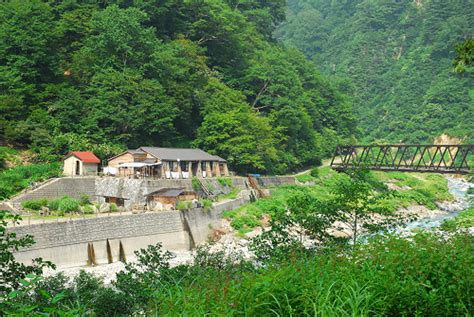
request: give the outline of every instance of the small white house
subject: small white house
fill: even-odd
[[[67,176],[80,176],[95,175],[97,174],[100,162],[100,159],[91,152],[79,152],[71,152],[66,155],[63,160],[63,174]]]

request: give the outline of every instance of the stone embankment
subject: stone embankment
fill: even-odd
[[[145,203],[145,195],[156,190],[166,188],[185,188],[189,190],[193,190],[192,179],[179,179],[175,180],[163,179],[139,179],[116,177],[107,177],[64,177],[51,179],[43,183],[38,187],[33,189],[28,189],[13,197],[7,202],[0,202],[5,208],[9,210],[13,207],[18,207],[23,201],[42,198],[51,199],[60,198],[66,195],[75,198],[79,198],[85,194],[92,200],[96,200],[103,201],[105,196],[125,198],[125,207],[130,208],[132,205]],[[257,180],[260,186],[264,187],[270,187],[285,184],[295,184],[295,179],[291,176],[276,176],[272,177],[258,177]],[[203,179],[204,184],[215,191],[220,192],[225,192],[224,187],[217,178]],[[249,186],[245,177],[231,177],[233,187],[243,190],[248,189]]]
[[[77,199],[86,194],[91,199],[95,199],[96,192],[95,181],[95,177],[64,177],[62,178],[53,178],[41,184],[37,187],[33,189],[28,189],[15,196],[10,199],[10,202],[15,206],[19,205],[22,201],[45,198],[48,199],[53,199],[62,197],[66,195]]]
[[[127,257],[132,256],[136,250],[161,242],[165,248],[173,250],[189,250],[194,246],[207,240],[212,228],[219,228],[222,213],[226,210],[233,210],[248,201],[248,195],[237,199],[215,204],[211,209],[198,208],[182,211],[144,212],[136,214],[118,215],[85,219],[79,219],[63,222],[48,222],[7,228],[10,232],[14,232],[19,236],[32,235],[36,243],[29,248],[16,253],[16,257],[19,261],[28,262],[37,257],[41,257],[63,267],[72,266],[85,266],[88,260],[88,244],[93,243],[96,258],[98,263],[107,263],[107,239],[109,242],[114,260],[118,260],[120,247],[121,242]]]

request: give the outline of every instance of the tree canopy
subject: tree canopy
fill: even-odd
[[[32,148],[38,161],[56,160],[67,151],[102,146],[102,155],[127,147],[150,146],[196,146],[229,159],[232,167],[241,172],[254,171],[280,173],[312,164],[331,152],[336,142],[353,137],[355,131],[355,120],[350,99],[342,92],[340,87],[323,75],[298,50],[286,48],[272,36],[285,17],[286,1],[238,0],[213,0],[191,1],[174,0],[48,1],[33,0],[29,1],[11,0],[0,3],[0,139],[7,145]]]
[[[443,133],[463,139],[472,139],[474,135],[474,79],[468,67],[474,32],[474,2],[468,0],[454,1],[441,1],[425,0],[421,1],[355,0],[336,1],[328,0],[289,0],[289,12],[287,21],[277,29],[276,37],[287,44],[298,48],[321,69],[323,73],[342,81],[341,89],[352,96],[363,141],[385,140],[391,142],[401,142],[428,143]],[[453,68],[453,59],[457,58]]]

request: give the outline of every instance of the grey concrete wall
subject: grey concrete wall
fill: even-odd
[[[110,241],[114,261],[118,260],[119,242],[122,242],[127,257],[132,256],[134,251],[144,248],[151,244],[162,243],[165,248],[173,250],[188,250],[191,246],[191,239],[196,245],[206,241],[212,228],[219,228],[222,212],[236,208],[247,201],[244,197],[234,200],[221,203],[209,210],[198,208],[186,211],[179,211],[159,212],[125,215],[115,215],[108,217],[104,217],[85,219],[79,219],[67,222],[54,222],[8,228],[12,232],[16,232],[19,237],[28,234],[33,236],[36,243],[31,247],[16,253],[17,260],[27,263],[32,259],[38,257],[51,261],[61,267],[80,266],[87,264],[87,243],[93,243],[96,256],[98,263],[107,263],[106,240]]]
[[[11,199],[14,204],[19,204],[23,201],[27,200],[43,198],[50,199],[59,198],[67,195],[78,199],[82,194],[86,194],[92,199],[100,198],[102,196],[108,196],[128,198],[125,202],[127,209],[134,204],[144,204],[146,194],[162,188],[181,188],[192,189],[192,180],[188,179],[173,180],[161,179],[148,180],[140,179],[134,179],[115,177],[65,177],[51,180],[37,188],[33,190],[25,192]],[[270,187],[285,184],[295,184],[295,177],[287,176],[277,176],[273,177],[260,177],[257,179],[261,187]],[[225,188],[214,178],[209,179],[205,179],[204,182],[210,185],[217,193],[226,192]],[[247,189],[247,179],[243,177],[232,177],[233,186],[238,188]]]
[[[85,265],[87,258],[87,243],[93,242],[97,258],[100,262],[107,262],[105,245],[108,238],[111,242],[112,249],[118,254],[118,244],[121,239],[127,256],[133,255],[133,251],[143,248],[150,244],[161,242],[169,249],[189,249],[189,239],[188,234],[184,229],[180,214],[177,210],[171,212],[150,213],[82,219],[66,222],[39,224],[9,228],[11,232],[16,232],[19,237],[28,234],[33,236],[36,243],[32,247],[17,253],[17,259],[21,261],[28,261],[35,257],[40,257],[62,266],[72,266]]]
[[[220,228],[222,216],[222,213],[227,210],[232,210],[237,208],[248,201],[248,199],[240,198],[237,199],[217,204],[211,209],[207,210],[203,208],[199,208],[183,211],[182,213],[189,227],[190,239],[192,239],[196,245],[204,242],[208,240],[208,237],[211,230]]]
[[[193,189],[191,179],[168,180],[168,179],[153,179],[148,180],[111,177],[97,177],[95,183],[96,193],[97,197],[108,196],[126,198],[125,203],[125,207],[130,208],[133,204],[144,205],[146,200],[145,195],[156,190],[164,188],[185,188],[189,190]],[[276,176],[274,177],[259,177],[258,182],[263,187],[269,187],[286,184],[295,184],[295,177],[285,176]],[[210,185],[214,192],[221,193],[225,193],[226,189],[220,184],[216,178],[203,179],[203,183]],[[242,189],[247,189],[247,179],[243,177],[232,177],[233,186]]]
[[[79,198],[83,194],[87,194],[91,199],[95,199],[95,177],[66,177],[62,178],[58,178],[41,185],[37,188],[29,191],[24,192],[12,198],[11,201],[15,204],[21,203],[22,201],[42,198],[51,199],[59,198],[67,195],[74,198]]]

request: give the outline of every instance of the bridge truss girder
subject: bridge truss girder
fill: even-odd
[[[422,172],[451,173],[456,174],[466,174],[472,172],[469,162],[473,159],[474,149],[474,145],[338,145],[331,162],[331,167],[336,170],[343,171],[343,170],[365,168],[370,170],[391,171]]]

